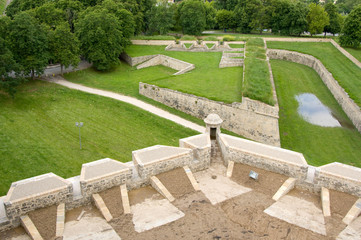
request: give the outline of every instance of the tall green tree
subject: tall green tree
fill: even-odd
[[[341,15],[338,13],[337,8],[333,3],[327,3],[325,6],[325,10],[328,14],[329,18],[329,24],[325,26],[325,34],[326,36],[326,32],[332,33],[334,36],[336,33],[340,33],[343,19]]]
[[[342,35],[340,37],[340,42],[342,46],[351,46],[355,48],[359,47],[361,42],[361,5],[358,6],[358,7],[351,11],[351,13],[346,17],[342,31]]]
[[[148,24],[148,33],[152,34],[154,33],[158,33],[162,35],[167,34],[174,25],[175,22],[174,17],[174,9],[173,4],[168,3],[168,1],[163,0],[152,7],[149,13]]]
[[[127,41],[122,32],[121,22],[112,14],[108,10],[96,8],[98,9],[89,9],[81,14],[75,25],[76,34],[80,42],[80,47],[82,55],[98,70],[104,71],[108,70],[119,63],[119,56],[126,45]]]
[[[48,45],[47,32],[45,28],[36,21],[36,19],[31,16],[26,12],[22,12],[14,16],[14,20],[10,23],[8,37],[8,41],[10,49],[14,56],[15,61],[21,65],[22,69],[26,75],[31,73],[31,77],[34,78],[36,74],[41,74],[44,70],[48,63],[49,55],[48,49]]]
[[[184,33],[187,34],[196,35],[200,35],[204,30],[206,26],[206,13],[205,8],[203,2],[202,2],[198,0],[187,0],[183,2],[182,6],[181,4],[179,21]]]
[[[15,61],[11,52],[8,48],[6,43],[4,39],[0,37],[0,89],[4,90],[6,92],[11,96],[14,97],[14,96],[16,92],[16,88],[22,83],[24,79],[19,75],[21,69],[20,67]]]
[[[51,59],[56,63],[60,63],[61,67],[61,75],[63,75],[63,66],[68,67],[71,65],[76,68],[80,60],[79,56],[80,54],[79,46],[79,42],[73,33],[70,32],[70,29],[66,22],[58,26],[57,26],[55,30],[51,30],[49,33],[49,48]]]
[[[216,15],[217,11],[214,6],[214,1],[210,2],[206,1],[205,0],[204,5],[206,13],[206,29],[213,29],[215,27],[216,23]]]
[[[77,18],[78,18],[79,14],[84,8],[83,4],[80,1],[76,0],[59,0],[57,1],[56,2],[56,7],[64,11],[66,19],[72,32],[74,33],[74,23]]]
[[[338,0],[336,1],[336,5],[338,8],[339,12],[344,14],[348,14],[355,8],[360,4],[361,4],[361,0]]]
[[[323,7],[319,4],[311,3],[309,6],[309,12],[307,16],[308,28],[309,33],[310,31],[311,36],[314,34],[318,34],[323,32],[325,27],[329,24],[329,17],[327,13]]]
[[[33,10],[35,14],[35,18],[41,23],[43,23],[47,25],[52,28],[54,28],[59,24],[66,20],[65,19],[65,14],[63,10],[56,7],[56,4],[52,2],[47,2],[44,4],[34,9]]]
[[[12,0],[10,4],[7,7],[5,13],[6,11],[6,15],[12,18],[14,18],[15,15],[22,11],[24,11],[32,9],[43,5],[46,1],[47,0]]]
[[[261,11],[263,11],[263,6],[261,0],[239,0],[238,3],[235,8],[235,15],[237,26],[239,31],[243,33],[250,33],[252,29],[259,25],[256,21],[258,21],[260,16],[256,15]]]
[[[216,21],[220,29],[224,29],[225,32],[227,29],[234,28],[236,24],[235,23],[235,16],[233,11],[230,11],[223,9],[222,10],[218,10],[216,16]]]

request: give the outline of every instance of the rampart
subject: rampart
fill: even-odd
[[[139,93],[154,100],[181,111],[199,118],[204,119],[209,113],[216,113],[224,120],[223,127],[224,128],[251,139],[276,146],[280,146],[280,141],[278,123],[278,108],[276,105],[275,107],[256,101],[244,97],[242,103],[236,103],[228,104],[211,100],[193,95],[188,94],[165,88],[161,88],[157,86],[144,83],[139,83]]]
[[[109,159],[104,159],[89,163],[83,164],[79,182],[74,182],[75,177],[72,181],[64,179],[51,173],[19,181],[12,184],[7,196],[0,198],[5,208],[5,216],[0,212],[0,231],[19,226],[19,217],[26,214],[30,211],[56,204],[65,203],[67,210],[82,205],[88,204],[92,201],[89,196],[94,193],[100,192],[112,187],[125,184],[129,190],[150,184],[150,178],[154,175],[184,166],[189,166],[193,172],[207,169],[211,162],[211,142],[209,133],[205,133],[178,140],[180,147],[171,147],[158,145],[133,152],[133,161],[124,163]],[[319,167],[309,166],[301,153],[291,151],[223,134],[217,132],[217,139],[225,165],[230,161],[249,165],[296,178],[298,187],[305,187],[319,193],[322,186],[361,197],[361,169],[338,163],[334,163]],[[81,186],[78,194],[75,185]]]
[[[269,49],[268,48],[267,53],[268,57],[272,59],[277,59],[290,61],[308,66],[314,69],[319,75],[324,83],[328,88],[342,108],[358,130],[361,134],[361,111],[359,107],[348,95],[345,91],[333,77],[332,75],[321,62],[313,56],[296,52],[283,50]]]

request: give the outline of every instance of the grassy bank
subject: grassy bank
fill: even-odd
[[[271,105],[275,105],[274,104],[272,89],[270,79],[270,75],[267,62],[266,61],[266,52],[264,48],[264,44],[263,39],[259,38],[254,38],[248,40],[246,44],[245,72],[245,76],[243,88],[243,96],[248,97],[252,99],[258,100]]]
[[[4,13],[6,2],[6,0],[0,0],[0,15],[2,15],[3,11]]]
[[[352,48],[343,48],[347,51],[357,59],[361,62],[361,48],[356,48],[358,49]]]
[[[157,54],[162,54],[195,64],[195,69],[188,73],[175,76],[171,75],[177,71],[161,66],[156,66],[138,70],[123,62],[113,71],[105,73],[95,71],[91,69],[69,74],[65,77],[71,81],[87,85],[117,92],[139,98],[138,89],[138,82],[144,82],[167,88],[208,98],[213,100],[231,103],[232,102],[241,102],[242,68],[237,67],[220,69],[218,67],[222,54],[221,52],[208,53],[200,52],[182,52],[164,51],[165,46],[150,46],[132,45],[125,50],[132,57]]]
[[[131,161],[131,151],[158,144],[178,146],[178,139],[196,134],[196,132],[132,106],[118,101],[69,89],[53,84],[36,81],[25,84],[20,88],[14,100],[0,93],[0,140],[1,144],[0,151],[1,160],[0,169],[0,196],[6,194],[11,182],[49,172],[53,172],[65,178],[79,175],[83,163],[93,161],[107,157],[124,162]],[[81,129],[83,150],[79,149],[78,129],[74,124],[80,121],[85,123]]]
[[[355,128],[325,127],[316,126],[304,121],[297,111],[298,107],[298,103],[295,96],[301,93],[311,93],[316,95],[320,100],[324,104],[331,109],[335,116],[347,124],[352,124],[332,95],[314,70],[306,66],[290,62],[278,60],[271,60],[272,69],[276,86],[280,111],[279,125],[281,138],[281,147],[303,153],[308,163],[318,166],[333,162],[340,162],[354,166],[361,167],[361,136]]]
[[[361,69],[358,67],[340,52],[330,43],[323,43],[291,42],[267,42],[268,48],[280,49],[284,49],[309,54],[314,56],[319,59],[332,74],[333,76],[345,90],[354,101],[361,107],[361,80]]]

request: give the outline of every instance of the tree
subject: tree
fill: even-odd
[[[75,31],[80,43],[81,54],[90,62],[91,62],[96,69],[103,71],[108,70],[119,63],[119,56],[125,47],[127,40],[123,35],[120,21],[115,16],[105,9],[89,9],[82,13],[75,25]]]
[[[71,65],[75,67],[77,66],[80,60],[79,57],[80,52],[79,47],[79,42],[73,33],[70,32],[70,29],[66,22],[60,25],[54,30],[50,31],[49,36],[49,48],[52,60],[57,63],[60,63],[61,67],[61,75],[63,75],[63,66],[68,67]]]
[[[211,2],[205,1],[204,5],[206,13],[206,29],[213,29],[215,27],[216,21],[216,15],[217,11],[214,7],[214,1]]]
[[[174,9],[171,4],[164,0],[153,6],[148,14],[149,14],[148,23],[148,32],[152,34],[152,33],[156,32],[162,35],[167,34],[174,25],[175,21],[173,17],[174,13]]]
[[[260,16],[256,14],[258,14],[261,10],[262,11],[263,6],[261,1],[259,0],[239,0],[237,5],[235,9],[235,15],[237,26],[239,31],[243,33],[250,33],[252,29],[254,29],[256,25],[258,25],[256,21],[258,21]]]
[[[15,16],[9,27],[8,41],[10,49],[14,56],[14,60],[21,65],[23,71],[25,75],[31,74],[31,77],[34,78],[36,74],[41,74],[44,70],[48,63],[49,55],[48,48],[48,44],[47,33],[43,26],[42,26],[32,17],[26,12],[21,12]]]
[[[355,8],[360,4],[361,4],[361,0],[337,0],[336,2],[336,6],[338,6],[339,12],[344,14],[348,14]]]
[[[216,15],[216,21],[220,29],[224,29],[226,32],[226,29],[234,28],[235,26],[235,21],[234,12],[232,11],[230,11],[223,9],[218,11]]]
[[[14,96],[16,92],[16,87],[22,83],[24,79],[20,77],[18,73],[20,72],[20,67],[15,61],[11,52],[7,47],[6,43],[4,39],[0,37],[0,89],[1,89],[7,92],[10,96],[14,97]]]
[[[325,34],[326,36],[326,32],[332,33],[334,36],[337,32],[338,34],[341,30],[342,22],[343,21],[342,17],[337,11],[337,7],[332,3],[327,3],[325,6],[325,11],[328,13],[329,17],[329,24],[325,26]]]
[[[38,19],[40,23],[43,23],[47,25],[52,28],[54,28],[60,23],[66,20],[64,11],[56,7],[56,4],[52,2],[48,2],[43,5],[34,9],[33,10],[35,14],[35,18]]]
[[[202,1],[197,0],[185,0],[181,6],[180,13],[180,17],[179,21],[184,33],[186,34],[195,35],[200,35],[205,28],[206,26],[206,21],[205,8]]]
[[[340,42],[342,46],[351,46],[355,48],[359,47],[361,42],[361,5],[358,6],[358,7],[351,11],[351,13],[346,17],[343,29],[342,30],[342,34],[340,37]]]
[[[66,20],[67,20],[71,30],[74,34],[74,22],[78,17],[79,13],[83,10],[84,6],[83,5],[80,1],[76,0],[58,0],[56,3],[56,7],[63,10],[64,11]]]
[[[329,18],[327,13],[321,5],[313,3],[312,2],[309,6],[309,12],[307,16],[308,28],[309,33],[310,31],[311,36],[314,34],[318,34],[323,32],[325,27],[329,24]]]
[[[12,18],[14,18],[15,15],[22,11],[30,10],[31,9],[41,6],[45,3],[45,0],[14,0],[7,6],[6,11],[6,15]]]

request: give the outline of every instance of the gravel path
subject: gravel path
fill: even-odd
[[[192,129],[201,133],[205,133],[205,127],[199,125],[184,119],[152,105],[144,102],[135,98],[108,91],[87,87],[82,85],[70,82],[66,80],[60,76],[51,77],[43,78],[44,80],[58,84],[69,88],[78,90],[89,93],[111,98],[114,99],[131,104],[142,109],[159,116],[174,122],[185,127]]]

